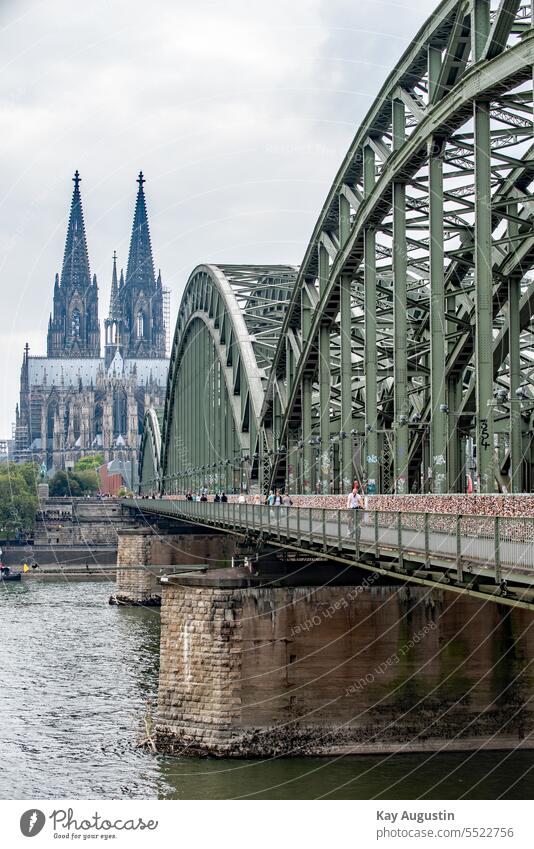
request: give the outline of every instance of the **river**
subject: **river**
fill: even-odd
[[[0,584],[0,632],[3,648],[0,670],[0,707],[3,727],[0,736],[0,799],[50,798],[96,799],[117,798],[207,799],[246,798],[307,799],[316,798],[358,799],[385,798],[398,799],[531,798],[534,790],[534,751],[372,756],[234,761],[161,757],[137,747],[148,708],[156,703],[159,645],[159,612],[153,609],[113,607],[107,601],[115,585],[107,581],[52,581],[30,578],[25,582]]]

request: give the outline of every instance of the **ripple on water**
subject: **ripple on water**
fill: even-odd
[[[29,582],[0,593],[0,636],[4,650],[0,667],[0,710],[4,720],[0,742],[0,798],[160,798],[194,799],[255,798],[306,799],[319,797],[356,799],[379,798],[495,798],[503,793],[510,798],[531,798],[534,792],[534,752],[492,752],[323,759],[314,758],[231,761],[156,757],[135,747],[147,702],[156,696],[159,647],[159,613],[151,609],[109,607],[110,582]]]

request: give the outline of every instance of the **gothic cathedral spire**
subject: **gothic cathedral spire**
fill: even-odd
[[[77,169],[73,178],[74,186],[67,232],[62,270],[60,280],[56,279],[54,287],[53,314],[49,325],[47,341],[47,357],[68,358],[96,358],[100,356],[100,331],[98,315],[98,289],[95,278],[91,279],[89,260],[80,190],[81,179]]]
[[[137,180],[139,186],[137,196],[130,245],[126,276],[126,285],[132,284],[143,287],[147,294],[155,287],[155,277],[149,228],[143,184],[146,182],[141,171]]]
[[[83,292],[91,285],[91,278],[85,228],[79,183],[80,185],[81,179],[77,169],[73,178],[74,188],[68,225],[63,264],[61,275],[61,287],[79,288]]]
[[[125,358],[165,358],[165,332],[163,316],[163,292],[160,280],[156,283],[144,189],[145,180],[141,171],[137,180],[138,188],[130,244],[125,283],[119,287],[119,300],[121,304],[124,330],[123,347]]]

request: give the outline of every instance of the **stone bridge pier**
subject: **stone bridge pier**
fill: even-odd
[[[160,606],[161,602],[161,593],[160,576],[176,571],[184,571],[184,567],[194,570],[200,567],[211,568],[218,566],[230,565],[236,549],[236,541],[226,534],[199,532],[199,529],[189,525],[177,532],[170,529],[149,526],[120,530],[118,534],[116,585],[116,593],[110,598],[111,603]]]
[[[290,576],[256,575],[242,568],[167,577],[162,586],[160,673],[156,741],[159,750],[176,754],[232,757],[366,753],[528,747],[534,746],[534,673],[528,661],[534,650],[534,617],[530,611],[505,608],[427,588],[385,585],[375,576],[350,568],[332,580],[332,563],[328,582],[317,575],[308,582],[302,568]]]

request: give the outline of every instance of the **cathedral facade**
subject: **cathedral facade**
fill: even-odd
[[[80,189],[80,175],[76,172],[61,275],[55,275],[52,312],[49,319],[46,356],[32,356],[26,344],[21,370],[20,399],[16,411],[15,436],[15,460],[43,462],[49,471],[61,468],[72,468],[78,458],[97,453],[102,454],[106,462],[116,458],[131,462],[132,468],[136,468],[144,412],[151,406],[160,406],[164,402],[168,365],[164,316],[164,292],[160,274],[155,275],[142,173],[138,179],[138,189],[126,273],[118,274],[116,253],[113,258],[111,294],[108,316],[105,320],[104,357],[101,356],[101,338],[96,275],[91,275]]]

